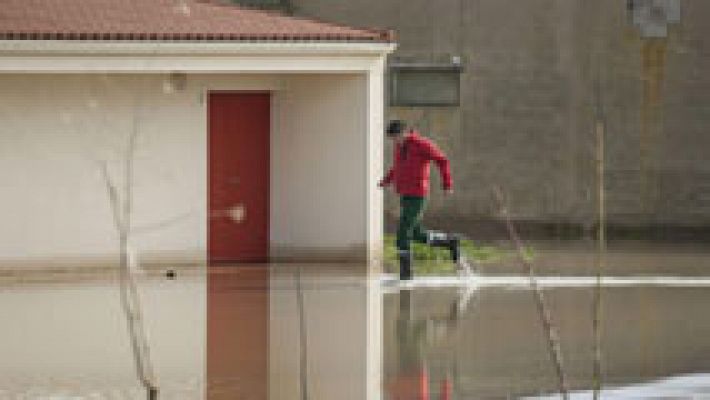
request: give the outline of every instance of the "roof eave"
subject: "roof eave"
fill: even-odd
[[[382,70],[385,58],[396,46],[392,43],[370,42],[157,42],[35,41],[0,41],[0,73],[157,73],[179,71],[189,73],[360,73],[365,72],[378,73]]]
[[[296,41],[292,40],[278,41],[111,41],[49,40],[0,40],[0,56],[11,54],[72,55],[193,55],[197,56],[204,55],[214,56],[219,55],[231,56],[238,55],[258,55],[262,56],[273,55],[326,55],[343,56],[386,55],[395,50],[397,44],[390,42],[364,41]]]

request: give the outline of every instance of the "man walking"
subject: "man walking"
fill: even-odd
[[[400,264],[400,279],[407,280],[412,278],[412,263],[411,240],[437,247],[443,247],[449,249],[452,261],[458,264],[460,256],[459,241],[458,236],[432,231],[426,231],[422,226],[421,221],[429,189],[430,161],[435,162],[440,173],[443,185],[443,189],[446,194],[453,193],[449,161],[441,150],[430,140],[422,136],[414,129],[408,127],[402,120],[393,120],[387,125],[386,135],[395,142],[393,165],[378,185],[383,188],[394,182],[396,192],[400,197],[400,217],[397,232],[397,246]]]

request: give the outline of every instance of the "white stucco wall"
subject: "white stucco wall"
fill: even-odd
[[[363,261],[377,252],[367,243],[380,240],[381,226],[369,220],[380,217],[380,194],[369,187],[373,176],[381,173],[381,158],[368,160],[370,152],[379,153],[381,120],[371,121],[373,99],[380,94],[367,72],[356,74],[297,75],[188,74],[185,90],[167,90],[168,74],[0,74],[0,192],[0,221],[0,265],[38,264],[43,266],[62,265],[71,262],[103,262],[112,258],[116,250],[116,236],[106,190],[98,165],[104,160],[120,184],[121,173],[120,152],[135,118],[138,131],[137,151],[135,155],[134,224],[137,230],[133,244],[146,260],[203,261],[206,253],[206,190],[207,147],[205,94],[210,90],[266,90],[274,92],[272,139],[272,253],[277,257],[346,259]]]
[[[366,75],[321,75],[297,76],[287,80],[284,88],[275,99],[276,112],[272,145],[272,215],[271,219],[272,251],[276,258],[307,258],[314,254],[321,254],[324,258],[347,259],[364,259],[366,250],[367,188],[366,170],[367,142]]]
[[[203,108],[193,88],[181,94],[164,94],[160,76],[54,75],[0,75],[0,90],[4,95],[0,105],[0,117],[3,122],[0,132],[0,183],[3,193],[0,203],[0,214],[6,223],[0,231],[0,256],[5,260],[39,260],[69,258],[105,257],[115,251],[115,235],[106,189],[101,177],[98,162],[107,161],[113,176],[121,177],[120,152],[132,127],[133,118],[137,117],[138,140],[135,158],[135,223],[137,227],[179,217],[174,223],[136,237],[138,249],[161,253],[168,251],[197,256],[205,245],[205,144]]]

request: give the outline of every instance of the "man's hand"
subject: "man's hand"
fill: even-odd
[[[452,188],[447,188],[449,189],[444,189],[444,194],[448,196],[454,195],[453,194],[454,192]]]

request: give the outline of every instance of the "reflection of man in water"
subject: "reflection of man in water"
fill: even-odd
[[[415,318],[411,290],[401,290],[399,296],[399,312],[397,320],[396,331],[398,347],[398,369],[396,377],[388,386],[388,400],[431,400],[432,392],[438,390],[430,385],[431,381],[425,354],[431,342],[451,342],[463,315],[474,292],[473,288],[465,288],[452,304],[448,314],[444,317],[433,317]],[[439,400],[448,400],[452,399],[453,384],[449,369],[438,382]],[[450,362],[456,361],[451,358]]]
[[[437,232],[424,230],[421,224],[421,220],[425,207],[425,200],[429,190],[430,162],[435,162],[441,175],[444,193],[450,194],[453,192],[449,161],[441,150],[430,140],[422,136],[415,130],[408,127],[403,121],[393,120],[388,125],[386,133],[395,143],[393,165],[379,185],[383,188],[394,182],[396,191],[400,196],[400,216],[397,234],[397,246],[400,263],[400,279],[406,280],[412,278],[411,261],[412,263],[411,240],[437,247],[442,247],[450,249],[452,261],[458,263],[460,255],[458,236]]]

